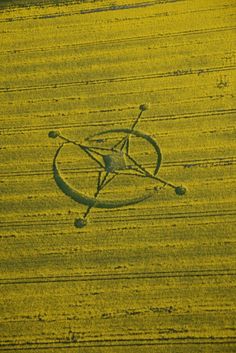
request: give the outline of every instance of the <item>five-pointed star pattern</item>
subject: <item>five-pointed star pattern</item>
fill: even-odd
[[[129,132],[110,148],[105,147],[87,146],[81,143],[69,139],[65,137],[58,131],[50,131],[48,135],[51,138],[59,137],[64,141],[57,151],[54,160],[55,160],[59,152],[64,144],[69,143],[73,144],[81,148],[91,159],[97,163],[100,168],[98,172],[97,188],[94,194],[94,201],[87,209],[83,217],[75,220],[75,226],[82,229],[87,223],[86,218],[90,211],[96,204],[98,196],[102,189],[112,181],[117,175],[133,175],[145,178],[150,178],[162,183],[162,187],[169,186],[174,189],[177,195],[184,195],[186,192],[186,188],[182,186],[177,186],[160,178],[156,175],[158,170],[157,165],[154,173],[151,173],[135,160],[130,154],[130,140],[136,126],[140,119],[143,112],[148,109],[147,105],[143,104],[139,106],[140,111],[138,116],[130,128],[125,130]],[[158,192],[161,188],[156,186],[152,189]],[[92,142],[89,136],[86,140]],[[118,130],[114,130],[112,131],[121,132]],[[160,153],[158,153],[158,158],[160,157]],[[159,165],[160,166],[161,159],[160,158]]]

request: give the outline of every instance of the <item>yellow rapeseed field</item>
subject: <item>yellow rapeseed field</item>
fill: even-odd
[[[236,353],[236,320],[235,179],[235,70],[236,64],[235,41],[236,19],[236,0],[14,0],[0,0],[0,183],[1,193],[0,258],[1,267],[0,352],[140,353]]]

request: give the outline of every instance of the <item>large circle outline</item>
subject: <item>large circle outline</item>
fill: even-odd
[[[120,200],[105,200],[107,199],[100,200],[94,197],[89,197],[83,193],[75,189],[70,183],[66,182],[61,174],[58,166],[57,159],[61,151],[65,145],[70,142],[66,142],[61,145],[57,150],[53,160],[53,173],[56,184],[60,188],[63,193],[71,198],[75,201],[81,204],[85,205],[89,207],[102,208],[118,208],[139,203],[153,196],[154,192],[148,192],[136,198]],[[100,136],[105,134],[114,133],[121,133],[121,132],[143,138],[149,142],[154,148],[156,152],[157,156],[157,161],[156,166],[154,171],[154,175],[156,175],[161,165],[162,155],[159,147],[155,140],[151,137],[144,133],[137,130],[125,129],[113,129],[99,132],[90,137]]]

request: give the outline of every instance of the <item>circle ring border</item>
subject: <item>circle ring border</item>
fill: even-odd
[[[57,159],[62,149],[66,143],[63,143],[58,149],[54,157],[53,162],[53,172],[54,178],[56,183],[63,193],[70,197],[75,201],[82,204],[90,207],[101,208],[117,208],[126,206],[138,203],[143,201],[153,196],[153,192],[148,192],[136,198],[119,200],[99,200],[94,197],[89,197],[86,195],[73,188],[74,187],[64,180],[60,173],[58,166]],[[152,145],[155,151],[157,156],[157,160],[155,168],[153,175],[155,176],[158,172],[160,168],[162,160],[162,155],[159,147],[156,141],[150,136],[140,131],[123,128],[117,129],[112,129],[99,132],[93,135],[86,139],[87,141],[93,137],[100,136],[111,133],[124,133],[145,139],[147,141]],[[123,153],[127,156],[127,153]]]

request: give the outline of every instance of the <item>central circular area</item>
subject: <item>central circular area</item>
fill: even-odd
[[[126,159],[124,153],[121,151],[112,151],[110,154],[106,155],[103,156],[103,158],[105,166],[105,170],[108,172],[114,172],[118,170],[123,170],[127,168]]]

